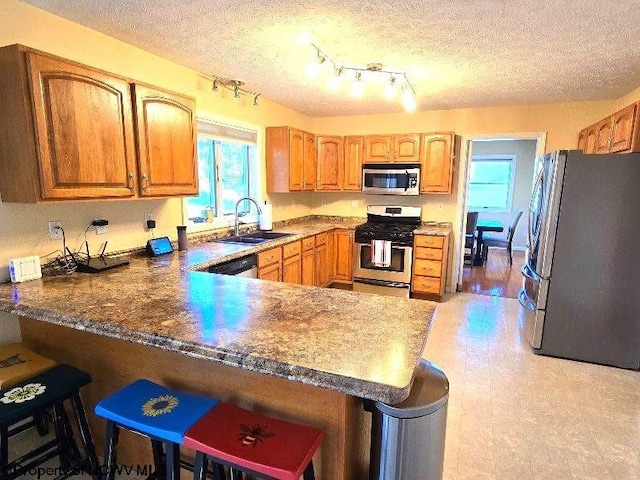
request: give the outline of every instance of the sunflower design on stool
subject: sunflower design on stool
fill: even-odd
[[[179,401],[177,397],[170,395],[163,395],[161,396],[149,399],[142,407],[144,416],[153,417],[169,413],[178,405]]]
[[[5,393],[3,397],[0,400],[3,404],[17,403],[21,403],[35,399],[36,396],[42,394],[46,390],[46,386],[39,383],[30,383],[20,387],[16,387]]]

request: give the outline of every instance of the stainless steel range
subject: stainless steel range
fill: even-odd
[[[385,206],[367,206],[367,223],[357,226],[355,232],[354,255],[354,279],[353,290],[365,292],[404,297],[409,297],[412,267],[413,231],[420,225],[421,217],[421,207]]]

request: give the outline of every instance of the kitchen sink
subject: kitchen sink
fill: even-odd
[[[258,231],[237,236],[228,237],[215,240],[216,242],[225,243],[259,244],[273,240],[293,235],[294,234],[289,233],[265,231]]]

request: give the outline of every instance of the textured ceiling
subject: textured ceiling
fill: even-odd
[[[341,62],[361,65],[378,61],[389,67],[406,70],[418,94],[418,110],[619,98],[640,85],[640,0],[613,2],[606,0],[421,0],[310,0],[302,3],[283,0],[180,0],[25,0],[28,3],[202,72],[246,81],[246,88],[313,117],[403,111],[399,101],[389,102],[383,98],[384,82],[368,82],[363,98],[353,99],[345,82],[337,93],[326,88],[327,76],[312,80],[305,73],[305,66],[315,54],[313,48],[300,42],[302,32],[312,32],[320,47]]]

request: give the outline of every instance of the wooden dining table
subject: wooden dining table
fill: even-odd
[[[483,232],[504,232],[504,227],[501,222],[494,220],[478,220],[476,225],[477,237],[476,241],[477,243],[475,255],[473,259],[473,266],[482,266],[483,264],[482,250],[483,238]]]

